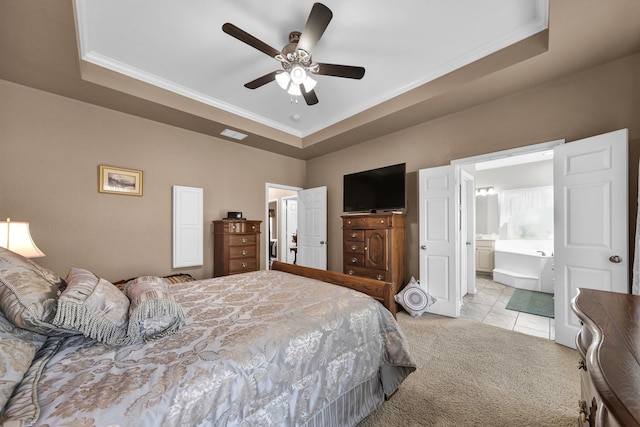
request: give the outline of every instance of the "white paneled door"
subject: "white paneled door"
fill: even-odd
[[[297,247],[297,264],[303,266],[316,268],[326,270],[327,264],[327,186],[302,190],[298,192],[298,224]]]
[[[570,307],[571,300],[575,297],[578,287],[628,293],[628,271],[629,267],[628,250],[628,130],[624,129],[554,147],[555,260],[555,328],[556,342],[574,348],[576,335],[580,327],[579,319],[574,315]]]
[[[419,170],[419,197],[420,267],[420,284],[438,301],[429,307],[428,312],[457,318],[460,314],[460,286],[456,261],[457,253],[457,238],[456,231],[458,190],[455,184],[454,165]]]

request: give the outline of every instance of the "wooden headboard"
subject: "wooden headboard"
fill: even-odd
[[[393,287],[392,283],[335,272],[306,267],[274,261],[271,266],[271,269],[285,272],[334,284],[356,290],[372,297],[382,303],[396,318],[397,307],[393,297]]]

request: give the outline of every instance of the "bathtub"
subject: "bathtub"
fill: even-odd
[[[550,252],[527,249],[496,248],[494,255],[494,260],[493,281],[500,283],[516,288],[549,293],[554,293],[553,281],[553,257]]]

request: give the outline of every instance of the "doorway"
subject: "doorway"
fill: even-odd
[[[553,141],[546,143],[454,161],[459,164],[463,183],[472,179],[473,187],[467,188],[463,185],[461,189],[461,199],[472,205],[465,211],[472,212],[474,232],[462,243],[473,249],[461,252],[460,268],[467,267],[465,272],[460,272],[462,278],[466,272],[469,285],[478,283],[478,274],[482,282],[496,275],[495,281],[511,287],[553,293],[551,275],[529,270],[553,264],[553,147],[565,141]],[[543,260],[534,259],[521,265],[511,262],[513,257],[505,255],[512,252],[547,257]],[[460,297],[462,302],[470,299],[464,299],[465,293],[474,294],[476,290],[469,286],[462,286]],[[506,268],[499,263],[507,256],[509,264]],[[497,203],[500,195],[503,204]],[[475,264],[474,268],[469,268],[470,264]]]
[[[271,261],[276,260],[287,263],[295,263],[296,259],[295,246],[297,231],[297,198],[298,192],[303,188],[282,185],[278,184],[266,183],[266,204],[265,223],[267,226],[267,236],[264,249],[267,256],[266,268],[270,269]]]

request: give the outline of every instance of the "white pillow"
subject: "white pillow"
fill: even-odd
[[[418,317],[422,315],[430,305],[434,304],[437,300],[437,299],[428,294],[420,285],[418,281],[413,276],[408,284],[394,297],[395,301],[401,305],[408,313],[414,317]]]

